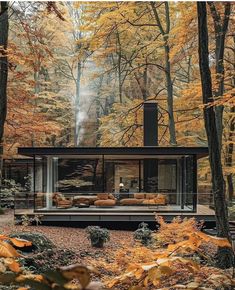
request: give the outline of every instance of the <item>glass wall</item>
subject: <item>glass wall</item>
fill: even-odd
[[[114,193],[125,192],[130,193],[139,192],[140,190],[140,161],[138,160],[119,160],[105,159],[105,191],[107,192]]]
[[[4,160],[3,169],[3,175],[2,184],[0,192],[0,207],[9,207],[17,209],[33,208],[33,197],[30,193],[30,177],[32,166],[32,160],[22,159],[15,160]]]
[[[57,163],[57,167],[54,171],[54,178],[55,178],[54,182],[55,192],[69,193],[86,192],[103,192],[102,158],[96,157],[91,157],[89,160],[88,158],[84,159],[58,158]]]
[[[194,210],[194,190],[195,190],[193,174],[194,159],[189,156],[150,156],[110,156],[106,155],[102,156],[91,156],[60,156],[46,157],[41,160],[41,167],[35,166],[35,183],[41,183],[41,187],[35,184],[36,197],[35,202],[36,209],[57,210],[65,209],[68,210],[89,210],[97,211],[109,209],[111,211],[129,210],[132,211],[173,211],[177,212]]]

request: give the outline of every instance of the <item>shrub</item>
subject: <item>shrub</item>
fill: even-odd
[[[0,215],[3,215],[4,213],[4,209],[0,207]]]
[[[138,228],[134,233],[134,239],[137,240],[138,240],[145,246],[149,245],[152,241],[152,232],[149,228],[148,224],[144,223],[139,224]]]
[[[203,223],[201,222],[196,222],[198,221],[194,218],[182,218],[178,216],[178,217],[173,218],[172,222],[168,223],[164,221],[163,217],[159,216],[156,215],[155,217],[157,224],[158,222],[159,228],[155,235],[154,233],[153,239],[154,238],[156,244],[160,246],[165,246],[169,244],[172,244],[180,242],[188,239],[189,232],[190,233],[197,232],[201,230]]]
[[[104,228],[100,228],[99,226],[89,226],[86,229],[87,234],[88,232],[88,239],[90,239],[91,243],[91,244],[93,247],[102,248],[105,242],[109,241],[110,239],[110,235],[108,229]]]
[[[21,219],[19,223],[23,225],[25,227],[32,225],[36,224],[35,225],[37,226],[42,223],[41,219],[43,216],[44,215],[36,214],[34,216],[30,217],[26,214],[21,216]]]

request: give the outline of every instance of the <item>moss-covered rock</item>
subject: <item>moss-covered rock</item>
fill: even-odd
[[[54,249],[56,246],[44,235],[39,233],[35,233],[23,232],[21,233],[16,233],[9,236],[12,237],[13,237],[27,240],[32,242],[32,247],[28,247],[22,248],[20,250],[27,253],[28,252],[41,252],[45,250],[52,249]]]
[[[45,235],[38,233],[32,233],[24,232],[22,233],[16,233],[10,236],[15,237],[27,240],[32,242],[32,246],[30,247],[19,248],[18,250],[22,251],[25,257],[19,259],[20,263],[27,269],[35,273],[42,273],[47,271],[50,269],[55,269],[60,266],[65,266],[71,264],[75,258],[75,253],[67,249],[60,249],[55,246]]]

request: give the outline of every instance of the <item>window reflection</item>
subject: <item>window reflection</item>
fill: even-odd
[[[101,191],[103,190],[102,179],[102,159],[74,159],[76,160],[68,159],[58,159],[58,179],[56,183],[57,191],[64,192],[86,192]]]

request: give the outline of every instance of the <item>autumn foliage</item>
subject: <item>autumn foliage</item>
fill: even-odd
[[[76,264],[69,266],[60,267],[56,270],[50,270],[39,275],[25,269],[20,264],[20,258],[24,257],[23,253],[18,250],[28,246],[32,246],[32,243],[21,239],[13,238],[3,235],[0,236],[0,256],[2,257],[0,263],[0,283],[20,285],[24,289],[54,289],[55,285],[61,289],[130,289],[134,290],[153,289],[162,289],[166,290],[177,289],[195,289],[200,290],[229,289],[233,289],[235,282],[232,276],[232,270],[223,270],[216,268],[211,259],[216,252],[217,247],[231,247],[230,243],[225,239],[210,236],[200,231],[202,223],[198,223],[193,219],[181,219],[178,217],[171,223],[166,223],[162,217],[157,216],[156,219],[159,225],[159,230],[153,233],[153,243],[146,247],[137,242],[124,244],[116,252],[107,254],[98,260],[90,257],[86,261],[87,266],[80,265]],[[96,281],[101,278],[101,283]]]
[[[120,274],[112,279],[106,279],[106,285],[111,288],[122,284],[125,290],[132,286],[130,289],[203,289],[211,290],[220,287],[233,287],[235,282],[230,274],[209,265],[210,257],[210,253],[206,252],[209,248],[203,250],[203,245],[208,244],[212,247],[231,247],[231,244],[225,239],[209,236],[199,230],[202,225],[197,223],[194,219],[183,219],[178,218],[174,219],[172,223],[165,223],[162,217],[157,216],[156,219],[160,226],[159,230],[154,235],[155,243],[150,247],[144,247],[136,246],[118,251],[114,263],[105,266],[114,273]]]

